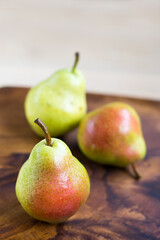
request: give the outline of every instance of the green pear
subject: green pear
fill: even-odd
[[[114,102],[101,107],[91,112],[84,117],[80,124],[78,135],[78,140],[79,146],[83,153],[90,159],[96,162],[103,164],[107,164],[115,166],[124,167],[131,164],[135,173],[137,178],[140,177],[136,171],[134,163],[141,160],[145,157],[146,151],[146,145],[143,136],[142,132],[140,119],[138,115],[134,109],[130,106],[124,103],[118,102]]]
[[[74,157],[66,144],[62,141],[56,138],[51,138],[48,129],[40,119],[34,121],[41,127],[45,134],[46,140],[45,139],[39,142],[33,149],[28,160],[24,163],[19,172],[16,184],[16,194],[19,201],[26,212],[31,216],[36,219],[54,224],[64,221],[76,212],[83,203],[87,200],[90,190],[90,181],[86,170],[82,164]]]
[[[79,54],[76,52],[74,65],[72,69],[66,69],[60,70],[55,73],[48,79],[40,83],[31,89],[28,93],[25,100],[25,114],[28,122],[37,135],[43,136],[43,132],[38,126],[34,124],[34,120],[38,116],[47,126],[51,135],[55,137],[60,136],[75,128],[83,117],[85,115],[87,106],[86,104],[85,81],[83,74],[78,70],[76,68],[79,58]]]

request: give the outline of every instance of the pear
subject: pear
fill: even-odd
[[[141,160],[145,157],[146,151],[146,145],[143,136],[142,132],[140,119],[138,115],[134,109],[130,106],[124,103],[120,102],[113,102],[91,112],[83,118],[80,124],[78,134],[78,140],[79,146],[83,153],[90,159],[96,162],[103,164],[107,164],[120,167],[124,167],[131,164],[136,178],[139,178],[140,176],[136,170],[134,163]]]
[[[19,172],[16,184],[16,194],[19,201],[26,212],[31,216],[36,219],[54,224],[64,221],[76,212],[83,203],[87,200],[90,190],[90,181],[86,170],[82,164],[74,157],[66,144],[62,141],[56,138],[51,138],[47,128],[41,120],[38,119],[34,121],[43,129],[46,139],[39,142],[33,149],[28,160],[24,163]]]
[[[83,74],[78,70],[76,69],[79,59],[79,53],[75,53],[75,61],[72,69],[66,69],[60,70],[55,73],[48,79],[40,83],[28,91],[25,101],[25,114],[28,122],[37,135],[43,137],[43,132],[38,126],[34,124],[34,120],[38,116],[47,126],[51,135],[55,137],[60,136],[75,128],[86,113],[87,106],[86,104],[85,81]]]

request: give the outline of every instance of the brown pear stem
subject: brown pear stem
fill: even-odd
[[[137,180],[141,178],[141,177],[136,168],[136,166],[133,162],[131,165],[133,171],[135,175],[135,177]]]
[[[75,54],[75,61],[72,69],[72,73],[74,73],[75,70],[79,61],[79,53],[77,51]]]
[[[43,131],[44,132],[46,141],[48,146],[52,147],[51,138],[50,134],[47,127],[46,126],[38,117],[34,122],[40,126]]]

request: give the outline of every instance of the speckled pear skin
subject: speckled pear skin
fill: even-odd
[[[54,74],[48,79],[40,83],[36,86],[31,89],[28,93],[25,100],[25,114],[28,122],[37,135],[43,136],[43,132],[38,126],[34,124],[34,120],[38,117],[46,124],[51,135],[55,137],[60,136],[73,129],[77,126],[86,113],[87,106],[86,104],[85,81],[83,74],[78,70],[75,69],[73,73],[70,69],[65,69],[58,71]]]
[[[106,105],[96,110],[91,112],[85,116],[80,125],[78,133],[78,140],[79,146],[83,153],[90,159],[94,161],[99,163],[112,165],[122,167],[128,166],[127,165],[143,159],[146,153],[146,145],[142,134],[140,118],[134,109],[130,106],[124,103],[119,102],[115,102]]]
[[[52,147],[46,145],[46,141],[44,139],[36,145],[33,149],[30,155],[28,160],[24,163],[19,172],[16,184],[16,194],[18,199],[22,206],[29,215],[39,220],[54,224],[65,221],[69,217],[75,213],[83,203],[87,200],[90,190],[90,181],[86,170],[82,164],[74,157],[66,144],[62,141],[53,137],[52,139],[53,144]]]

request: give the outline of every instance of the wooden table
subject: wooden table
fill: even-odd
[[[79,150],[76,139],[77,129],[71,132],[62,138],[68,145],[73,153],[84,165],[87,169],[91,180],[91,191],[90,196],[86,203],[80,208],[78,212],[64,223],[55,226],[35,220],[26,214],[20,205],[15,194],[15,183],[19,169],[27,158],[33,147],[40,139],[33,133],[25,119],[23,105],[25,96],[28,90],[24,88],[2,88],[0,91],[0,145],[1,149],[0,154],[0,240],[30,240],[34,239],[53,240],[51,239],[66,240],[72,239],[81,240],[102,240],[106,239],[113,240],[156,240],[160,239],[160,102],[125,98],[91,94],[87,95],[89,111],[108,102],[115,101],[124,101],[132,105],[138,112],[142,120],[143,130],[147,145],[148,151],[145,160],[138,164],[138,168],[142,176],[141,180],[137,181],[131,177],[126,169],[122,169],[99,165],[88,160]]]

